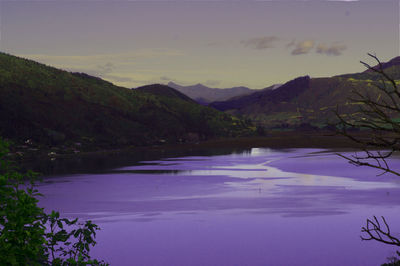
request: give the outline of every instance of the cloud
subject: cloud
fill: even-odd
[[[286,44],[286,48],[292,48],[291,54],[294,55],[298,55],[310,53],[315,46],[315,52],[319,54],[322,54],[330,56],[337,56],[341,55],[343,51],[347,49],[346,45],[340,44],[336,42],[329,45],[322,43],[316,44],[314,40],[307,40],[299,42],[294,39],[295,40],[293,40]]]
[[[291,54],[294,55],[298,55],[305,54],[309,53],[314,46],[314,41],[312,40],[306,40],[304,41],[298,42],[295,44],[295,48],[292,50]]]
[[[347,47],[345,45],[341,44],[333,44],[330,46],[323,44],[319,44],[316,48],[316,52],[320,54],[323,54],[331,56],[337,56],[341,55],[344,50],[346,50]]]
[[[72,72],[81,72],[93,76],[99,77],[120,85],[131,87],[134,84],[142,85],[151,80],[154,79],[154,75],[147,73],[146,74],[142,67],[139,75],[136,70],[134,75],[132,75],[132,70],[137,68],[138,65],[148,62],[148,59],[166,59],[178,57],[185,55],[181,50],[163,48],[155,49],[149,49],[140,49],[122,53],[98,54],[74,55],[58,55],[36,54],[19,54],[19,56],[43,63]],[[151,72],[156,72],[153,68]]]
[[[242,45],[243,43],[245,47],[250,47],[254,49],[260,50],[274,47],[273,43],[279,40],[279,38],[275,36],[264,36],[266,37],[261,37],[253,38],[241,41]]]

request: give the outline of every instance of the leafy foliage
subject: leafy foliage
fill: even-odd
[[[91,248],[96,244],[95,240],[96,232],[100,227],[88,220],[83,224],[78,223],[78,219],[70,220],[65,218],[61,218],[58,212],[53,211],[49,214],[46,214],[43,209],[38,206],[38,197],[42,196],[34,186],[34,179],[37,174],[30,172],[23,174],[19,173],[5,157],[8,152],[8,144],[0,139],[0,265],[105,265],[104,261],[99,261],[90,257],[89,253]]]

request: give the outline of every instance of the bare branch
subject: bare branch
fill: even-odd
[[[400,171],[396,169],[391,169],[387,160],[392,156],[394,152],[400,151],[400,121],[393,119],[400,117],[400,94],[395,81],[385,73],[383,65],[377,57],[377,56],[369,53],[368,55],[376,61],[377,65],[373,67],[367,63],[360,61],[367,69],[379,75],[380,84],[374,84],[376,91],[366,90],[362,91],[352,90],[354,98],[349,99],[351,103],[357,104],[358,108],[358,112],[345,116],[339,114],[339,106],[334,113],[339,121],[336,125],[338,130],[337,133],[348,138],[362,147],[366,156],[355,155],[351,156],[339,155],[350,163],[357,166],[365,166],[379,169],[383,171],[380,175],[389,173],[400,176]],[[356,129],[366,132],[363,134],[356,134],[349,129]]]
[[[379,174],[379,176],[386,173],[391,173],[395,175],[400,176],[400,173],[396,171],[390,169],[390,168],[386,160],[383,159],[380,161],[384,163],[383,167],[380,163],[376,164],[370,163],[366,161],[363,161],[367,159],[361,158],[363,159],[359,159],[356,157],[351,157],[341,154],[337,153],[337,155],[347,160],[349,163],[354,165],[358,167],[361,166],[367,166],[373,168],[378,169],[383,171],[383,173]]]
[[[392,235],[389,228],[388,224],[383,216],[381,218],[384,224],[383,228],[379,222],[379,220],[375,217],[377,216],[373,216],[373,220],[369,219],[367,219],[367,223],[366,227],[362,227],[361,232],[366,234],[366,236],[361,236],[362,241],[363,240],[375,240],[379,242],[391,245],[400,246],[400,240]]]

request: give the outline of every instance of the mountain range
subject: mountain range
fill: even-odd
[[[170,87],[175,89],[188,96],[197,102],[201,104],[206,105],[212,102],[217,101],[222,101],[227,100],[233,97],[238,96],[246,95],[257,91],[258,90],[253,90],[243,86],[239,87],[225,88],[211,88],[206,86],[202,84],[198,84],[189,86],[182,86],[177,84],[173,82],[169,82],[167,85]]]

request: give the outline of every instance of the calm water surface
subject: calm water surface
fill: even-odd
[[[395,249],[382,244],[360,240],[360,228],[365,224],[365,220],[373,215],[384,215],[392,226],[392,232],[400,232],[400,179],[390,175],[376,176],[379,172],[369,168],[358,168],[349,164],[331,151],[311,149],[277,150],[255,148],[242,152],[225,155],[180,157],[141,162],[91,174],[62,175],[47,177],[39,187],[40,192],[45,195],[40,204],[48,210],[58,210],[66,216],[94,220],[102,229],[97,235],[98,245],[93,249],[92,256],[106,260],[113,265],[362,265],[378,265],[394,254]],[[400,159],[394,159],[392,165],[399,165]]]

